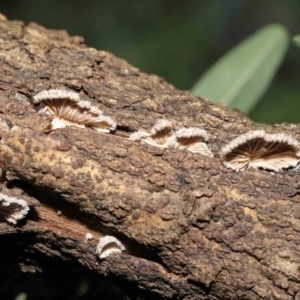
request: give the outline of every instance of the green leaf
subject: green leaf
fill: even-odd
[[[211,99],[216,102],[226,104],[233,108],[237,108],[248,114],[258,101],[269,85],[286,52],[289,39],[287,31],[282,25],[272,24],[261,29],[238,45],[226,54],[209,69],[192,88],[192,94]]]
[[[294,42],[296,46],[300,47],[300,35],[297,35],[293,37],[293,42]]]

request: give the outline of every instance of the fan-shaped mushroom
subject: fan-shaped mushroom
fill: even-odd
[[[24,218],[27,214],[29,210],[29,206],[25,200],[9,196],[1,192],[0,193],[0,216],[8,222],[13,224],[15,225],[20,220]]]
[[[248,168],[265,169],[277,172],[280,170],[292,167],[296,167],[299,162],[300,154],[298,141],[289,135],[283,133],[269,134],[262,130],[256,130],[254,131],[250,131],[237,137],[224,147],[221,151],[224,165],[236,171],[244,170]]]
[[[149,133],[145,131],[137,131],[131,134],[128,139],[134,141],[138,141],[158,147],[163,148],[167,148],[171,146],[174,142],[174,139],[172,135],[172,123],[168,120],[164,119],[160,119],[162,120],[157,121],[153,127],[151,128],[150,133]]]
[[[174,135],[175,135],[176,139],[176,147],[180,149],[184,149],[192,152],[197,153],[211,157],[213,157],[213,155],[210,149],[206,143],[207,142],[209,138],[208,134],[205,130],[195,127],[190,127],[188,128],[182,128],[176,131]]]
[[[104,259],[114,253],[120,253],[125,250],[125,246],[122,244],[120,240],[113,236],[105,235],[107,236],[104,236],[100,237],[99,242],[97,246],[96,251],[97,256],[101,259]]]
[[[51,89],[49,90],[45,90],[35,95],[33,98],[35,104],[41,104],[42,108],[40,111],[52,116],[51,129],[62,128],[68,126],[85,127],[89,127],[101,132],[107,133],[116,129],[116,124],[110,117],[103,115],[103,112],[98,108],[91,106],[90,102],[81,100],[79,94],[72,91],[61,90],[57,89]]]

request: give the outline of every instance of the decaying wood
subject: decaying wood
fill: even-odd
[[[86,46],[80,37],[71,37],[64,31],[48,30],[36,24],[25,25],[21,22],[8,20],[1,15],[0,30],[1,79],[0,84],[0,166],[2,170],[2,190],[11,195],[21,197],[32,205],[27,220],[15,226],[0,222],[1,260],[6,260],[9,250],[4,246],[23,245],[24,253],[13,252],[21,266],[32,260],[30,269],[35,270],[34,257],[54,257],[62,261],[77,261],[82,267],[103,277],[112,276],[124,284],[131,284],[141,291],[145,290],[158,299],[293,299],[300,290],[300,204],[298,171],[289,170],[276,173],[251,169],[237,173],[225,168],[220,159],[220,148],[236,136],[249,130],[262,128],[269,132],[289,132],[299,140],[299,126],[286,124],[271,126],[253,123],[240,113],[212,103],[176,89],[157,76],[145,74],[113,55]],[[116,121],[118,126],[115,133],[104,134],[88,128],[69,127],[48,132],[51,117],[39,113],[32,99],[35,94],[49,88],[71,89]],[[181,150],[160,148],[127,140],[130,133],[138,129],[148,130],[160,118],[170,119],[175,127],[196,126],[207,130],[211,137],[208,143],[214,154],[213,158]],[[116,236],[126,245],[126,251],[103,260],[96,257],[95,250],[99,237],[106,234]],[[88,232],[93,234],[93,239],[88,241],[84,238]]]

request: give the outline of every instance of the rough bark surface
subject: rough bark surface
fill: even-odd
[[[105,277],[116,278],[120,283],[130,285],[159,299],[294,299],[300,290],[300,214],[299,177],[297,172],[292,170],[276,173],[252,170],[236,173],[224,167],[219,154],[221,147],[227,142],[250,129],[262,128],[271,132],[289,131],[299,140],[299,125],[284,124],[273,126],[255,124],[240,113],[176,89],[157,76],[145,74],[112,54],[87,47],[81,37],[71,37],[64,31],[48,30],[36,24],[25,25],[18,21],[9,21],[2,15],[0,21],[0,118],[0,166],[2,170],[2,190],[9,194],[23,198],[32,205],[27,220],[14,227],[4,222],[0,223],[1,261],[15,261],[24,272],[43,269],[42,258],[53,257],[60,261],[78,262],[85,269]],[[49,88],[72,89],[116,121],[119,128],[112,134],[103,134],[91,129],[70,127],[46,132],[51,118],[39,113],[31,98],[37,93]],[[214,154],[213,158],[175,149],[162,149],[127,140],[128,133],[140,129],[149,129],[160,118],[170,119],[176,127],[196,126],[207,130],[211,136],[209,144]],[[126,245],[127,251],[100,261],[95,254],[98,238],[106,234],[115,235]],[[88,231],[95,237],[87,243],[85,236]]]

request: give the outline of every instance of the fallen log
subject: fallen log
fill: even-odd
[[[158,76],[146,74],[114,55],[86,46],[82,38],[69,36],[65,31],[48,30],[34,23],[26,25],[18,21],[10,21],[1,15],[0,24],[0,73],[0,159],[2,192],[6,197],[27,201],[30,210],[13,223],[7,221],[17,211],[22,210],[18,204],[8,204],[2,199],[2,219],[0,225],[2,279],[10,276],[11,283],[23,274],[40,272],[55,278],[50,266],[69,270],[70,277],[79,278],[74,268],[89,276],[106,279],[123,288],[134,297],[141,295],[149,299],[298,299],[300,287],[300,219],[300,204],[298,170],[295,166],[274,171],[263,168],[249,168],[236,172],[224,164],[223,147],[235,138],[253,130],[263,130],[268,133],[288,135],[296,141],[300,141],[298,125],[290,124],[268,125],[256,124],[239,112],[176,89]],[[192,151],[175,142],[169,147],[163,146],[152,131],[159,120],[167,120],[173,128],[167,132],[167,137],[180,129],[196,127],[206,131],[210,137],[204,142],[213,155],[207,155]],[[78,111],[94,116],[100,111],[97,121],[82,123],[61,126],[61,114],[55,117],[42,100],[37,101],[39,93],[49,90],[57,92],[67,91],[72,93],[66,104],[74,107],[81,101]],[[102,259],[96,250],[100,237],[112,236],[122,243],[124,249],[114,245],[118,252]],[[132,139],[132,134],[139,131],[146,133],[142,139]],[[110,127],[103,121],[102,116],[110,118],[115,126]],[[298,161],[296,149],[290,156]]]

